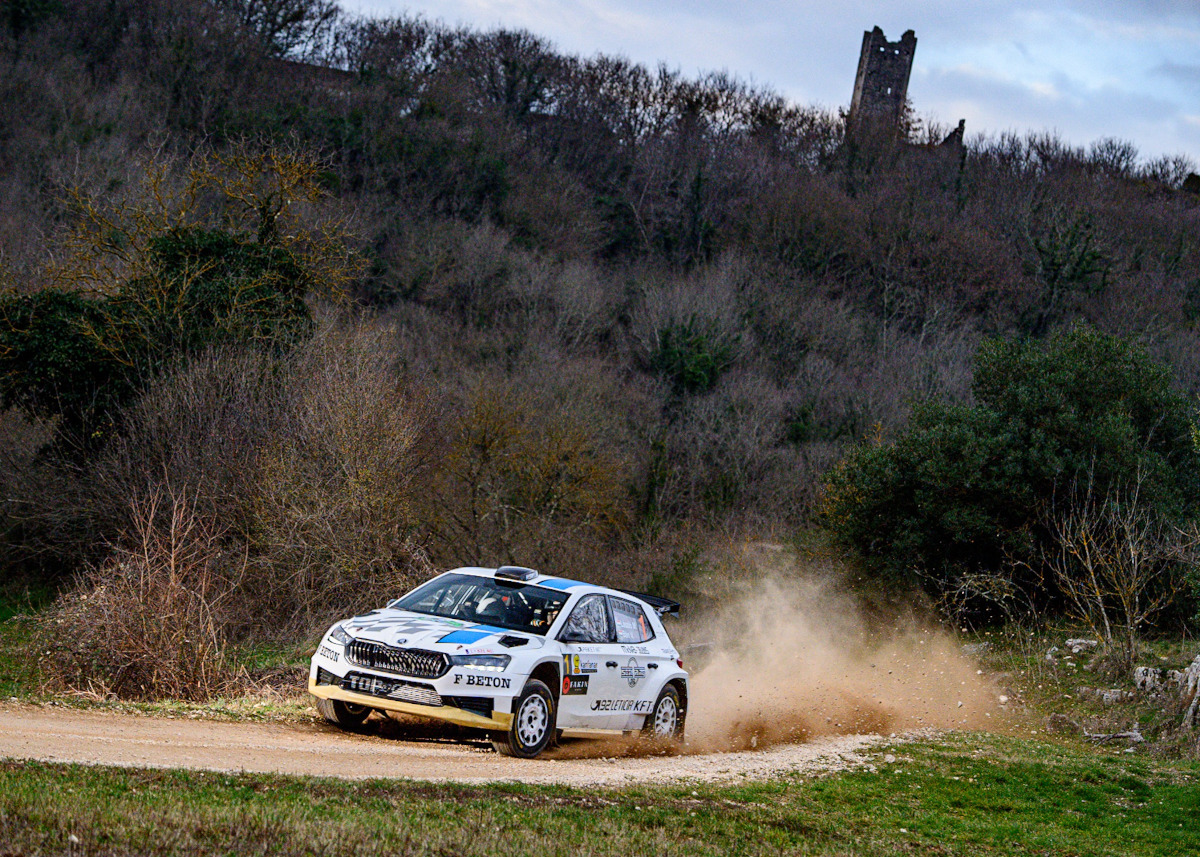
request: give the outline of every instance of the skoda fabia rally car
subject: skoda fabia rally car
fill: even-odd
[[[419,715],[489,731],[496,749],[507,755],[534,758],[558,736],[598,736],[638,732],[663,742],[682,741],[688,696],[688,674],[659,617],[679,610],[676,602],[541,574],[528,568],[459,568],[440,575],[379,610],[339,622],[327,632],[311,661],[309,688],[323,717],[342,728],[357,729],[374,709]]]

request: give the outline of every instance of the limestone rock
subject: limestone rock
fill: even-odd
[[[1187,707],[1181,724],[1184,729],[1194,730],[1200,727],[1200,655],[1198,655],[1186,669],[1182,672],[1180,680],[1182,698],[1186,701]]]
[[[1150,667],[1134,667],[1133,672],[1133,680],[1139,690],[1149,693],[1155,693],[1178,687],[1181,683],[1183,674],[1181,671]]]
[[[1086,687],[1081,687],[1079,690],[1079,696],[1086,699],[1089,698],[1099,701],[1105,705],[1111,705],[1122,702],[1128,701],[1134,697],[1134,692],[1120,689],[1105,689]]]

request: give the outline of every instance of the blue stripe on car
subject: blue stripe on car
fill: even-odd
[[[484,637],[491,636],[492,632],[483,632],[471,630],[458,630],[444,636],[437,641],[440,643],[447,643],[468,644],[476,642]]]
[[[545,587],[558,590],[567,590],[579,586],[587,586],[588,584],[581,582],[567,579],[549,578],[537,582],[537,586]]]

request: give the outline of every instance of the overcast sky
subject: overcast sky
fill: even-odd
[[[584,56],[615,54],[653,66],[661,62],[690,76],[719,69],[773,89],[802,105],[849,106],[863,32],[879,25],[891,41],[911,28],[919,39],[908,94],[918,115],[950,127],[965,118],[968,135],[1051,130],[1077,146],[1110,136],[1135,143],[1142,159],[1181,153],[1200,162],[1200,0],[925,0],[739,0],[350,0],[340,0],[346,10],[378,16],[408,13],[480,29],[526,29],[550,40],[562,52]]]

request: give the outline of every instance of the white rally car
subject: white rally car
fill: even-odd
[[[486,730],[502,754],[534,758],[558,736],[597,736],[639,732],[666,743],[682,741],[688,697],[688,674],[659,617],[679,610],[676,602],[540,574],[532,569],[508,566],[497,569],[461,568],[444,573],[380,609],[335,624],[326,634],[311,661],[309,688],[323,717],[346,730],[360,728],[373,709],[419,715]]]

